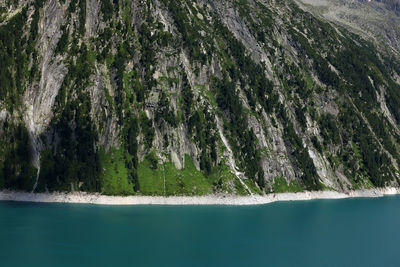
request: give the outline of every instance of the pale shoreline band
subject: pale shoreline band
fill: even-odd
[[[400,193],[400,189],[394,188],[380,188],[378,189],[373,189],[349,191],[348,193],[343,193],[332,191],[310,191],[295,193],[274,193],[261,196],[260,195],[246,196],[218,195],[196,196],[172,196],[168,197],[160,196],[107,196],[103,195],[78,192],[68,193],[33,193],[9,191],[0,191],[0,200],[5,201],[37,202],[56,203],[80,203],[106,205],[257,205],[266,204],[279,201],[293,201],[319,199],[336,199],[366,197],[381,197],[387,195],[394,195]]]

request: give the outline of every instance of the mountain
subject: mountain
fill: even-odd
[[[370,12],[384,3],[338,0],[311,1],[271,0],[176,1],[172,0],[7,0],[0,4],[0,189],[32,191],[84,191],[115,195],[139,194],[150,195],[254,194],[259,193],[330,189],[340,191],[377,187],[399,186],[400,140],[400,64],[398,52],[399,41],[375,38],[383,31],[399,33],[398,24],[381,23],[380,16],[370,16],[368,27],[364,27],[363,9]],[[397,19],[396,9],[386,9],[384,19]],[[333,15],[327,15],[317,6],[322,3],[329,5]],[[346,7],[350,3],[363,8],[357,13]],[[354,20],[341,14],[354,14]]]
[[[400,17],[400,0],[360,0],[356,1],[352,0],[296,0],[301,7],[319,17],[340,25],[346,28],[368,40],[374,42],[381,49],[392,49],[391,53],[399,54],[400,48]]]

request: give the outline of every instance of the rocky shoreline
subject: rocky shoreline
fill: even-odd
[[[33,193],[9,191],[0,191],[0,201],[40,202],[47,203],[80,203],[104,205],[233,205],[237,206],[244,205],[259,205],[271,203],[279,201],[297,201],[319,199],[339,199],[348,198],[371,197],[382,197],[386,195],[391,195],[400,194],[400,189],[394,188],[380,188],[378,189],[357,190],[346,193],[331,191],[310,191],[295,193],[273,193],[262,196],[258,195],[248,196],[218,195],[196,196],[172,196],[168,197],[160,196],[107,196],[99,194],[91,194],[82,192],[64,193],[60,192],[50,193]]]

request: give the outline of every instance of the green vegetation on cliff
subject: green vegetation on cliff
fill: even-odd
[[[170,0],[140,1],[102,0],[97,7],[85,0],[60,1],[50,8],[48,2],[35,0],[16,8],[7,2],[6,8],[0,8],[0,188],[32,191],[37,177],[36,160],[41,158],[36,192],[77,190],[114,195],[202,195],[216,193],[241,194],[308,190],[321,190],[327,188],[322,182],[329,178],[329,186],[336,190],[370,187],[398,186],[400,157],[400,62],[397,54],[387,51],[340,26],[316,17],[300,8],[292,1],[255,1],[239,0],[208,1]]]

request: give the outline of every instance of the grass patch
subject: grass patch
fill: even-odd
[[[336,191],[334,188],[327,186],[321,182],[319,182],[320,186],[323,192],[324,191]]]
[[[239,179],[240,178],[235,177],[234,182],[234,186],[237,194],[243,196],[248,195],[248,193],[246,189],[242,184]]]
[[[206,95],[210,103],[214,108],[218,108],[218,105],[214,96],[211,91],[207,90],[206,93]]]
[[[354,154],[358,163],[359,163],[361,169],[364,169],[364,166],[362,161],[362,157],[358,147],[354,142],[352,142],[352,146]]]
[[[358,145],[352,142],[353,153],[354,153],[356,161],[357,161],[359,165],[359,169],[357,170],[355,175],[358,176],[359,179],[357,183],[355,182],[355,178],[352,178],[351,181],[354,188],[354,189],[369,188],[375,188],[375,187],[371,181],[371,180],[366,177],[369,177],[362,159],[361,153],[360,153]]]
[[[248,195],[248,193],[235,175],[231,173],[228,167],[223,163],[213,168],[212,172],[207,176],[196,168],[191,157],[189,155],[185,155],[185,164],[184,168],[180,170],[176,169],[172,162],[167,162],[163,164],[158,164],[156,169],[153,169],[148,159],[146,159],[139,164],[138,168],[138,172],[140,188],[140,192],[145,195],[165,195],[169,196],[178,195],[205,195],[215,193],[223,193],[232,194],[236,193],[240,195]],[[260,193],[262,192],[250,181],[246,183],[253,192]],[[165,180],[165,192],[164,189],[164,178]]]
[[[248,179],[242,181],[244,181],[244,182],[250,190],[253,193],[257,194],[262,195],[263,193],[260,189],[252,180]]]
[[[207,175],[196,169],[192,159],[189,155],[185,155],[185,164],[184,168],[180,170],[176,169],[172,162],[166,162],[163,164],[158,163],[156,168],[146,157],[138,166],[138,174],[140,189],[140,193],[144,195],[165,195],[169,196],[180,195],[205,195],[215,193],[222,193],[244,195],[248,195],[247,191],[236,176],[232,174],[227,165],[223,162],[212,169],[211,174]],[[262,194],[262,191],[249,179],[244,181],[253,193]],[[164,186],[164,179],[165,181],[165,189]]]
[[[297,181],[294,180],[292,181],[288,184],[285,179],[284,177],[276,177],[274,180],[273,189],[275,193],[294,192],[299,192],[303,191],[300,185]]]
[[[148,159],[143,160],[138,166],[138,176],[140,188],[140,192],[145,195],[164,195],[164,186],[163,171],[163,167],[161,164],[157,164],[157,169],[153,169]]]
[[[308,73],[305,73],[304,75],[304,79],[306,83],[308,89],[313,89],[314,87],[314,82]]]
[[[166,189],[166,195],[204,195],[212,193],[212,185],[211,181],[204,176],[202,172],[198,171],[195,166],[192,159],[189,155],[185,155],[185,167],[181,170],[177,170],[171,161],[164,164],[165,171]]]
[[[128,178],[128,171],[125,165],[124,154],[123,150],[118,150],[113,148],[106,154],[104,147],[101,147],[99,155],[100,161],[102,168],[102,177],[103,185],[102,194],[109,195],[130,195],[134,194],[133,185]]]
[[[177,195],[204,195],[212,193],[213,184],[211,179],[205,177],[203,173],[197,170],[190,155],[185,155],[185,167],[180,170],[176,169],[172,162],[167,162],[163,164],[158,164],[156,169],[152,168],[148,159],[146,159],[139,164],[138,168],[138,172],[140,188],[140,192],[145,195],[166,195],[170,196]],[[164,189],[164,178],[165,180],[165,192]]]
[[[213,168],[212,172],[208,177],[211,181],[214,186],[214,192],[217,193],[222,193],[233,194],[234,192],[234,181],[238,179],[237,178],[234,174],[232,174],[228,167],[225,163],[221,162],[219,166]]]

